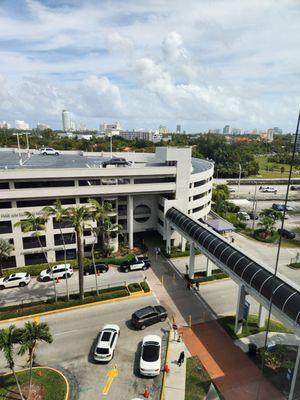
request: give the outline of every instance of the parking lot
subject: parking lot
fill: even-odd
[[[72,399],[85,400],[107,399],[112,400],[130,400],[134,398],[142,398],[146,387],[150,389],[151,399],[155,400],[159,398],[162,376],[162,372],[157,378],[143,378],[138,371],[141,343],[144,336],[151,334],[159,335],[163,340],[162,361],[165,357],[168,322],[162,322],[151,326],[142,331],[137,331],[132,328],[129,322],[133,312],[148,305],[156,305],[157,302],[153,295],[148,297],[138,298],[52,315],[42,317],[40,321],[49,323],[54,339],[52,344],[40,344],[37,351],[36,363],[44,365],[48,365],[62,369],[69,378],[74,396]],[[94,347],[100,331],[105,324],[118,324],[120,328],[120,335],[116,348],[114,359],[107,364],[94,363],[93,358]],[[118,376],[114,380],[107,395],[101,394],[107,381],[107,373],[117,364]],[[0,372],[4,372],[6,363],[0,354]],[[24,359],[17,359],[17,367],[24,365]],[[18,322],[16,326],[22,326],[24,322]],[[1,324],[2,329],[7,324]]]

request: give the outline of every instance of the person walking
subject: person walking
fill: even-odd
[[[191,290],[191,284],[188,280],[187,285],[187,290]]]
[[[187,263],[185,267],[186,269],[186,274],[187,276],[189,272],[189,268]]]
[[[184,361],[185,356],[184,351],[182,351],[179,356],[178,361],[177,363],[179,367],[181,366]]]
[[[199,283],[200,282],[196,281],[196,290],[199,291]]]

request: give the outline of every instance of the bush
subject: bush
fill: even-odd
[[[144,281],[140,283],[140,285],[144,292],[146,293],[150,292],[150,288],[147,282],[145,281]]]
[[[128,285],[128,289],[130,293],[133,293],[141,291],[142,289],[139,283],[132,283]]]
[[[186,279],[192,284],[205,282],[210,281],[218,280],[223,279],[228,277],[228,275],[224,273],[219,273],[215,274],[211,274],[213,275],[207,277],[205,276],[199,277],[195,277],[192,279],[190,279],[188,275],[185,275]]]
[[[296,269],[300,269],[300,262],[296,262],[298,263],[291,263],[290,262],[289,267]]]

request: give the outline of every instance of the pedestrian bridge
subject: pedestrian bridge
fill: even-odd
[[[273,272],[256,260],[252,258],[245,252],[231,243],[223,237],[203,224],[194,220],[184,213],[173,207],[168,210],[166,214],[166,219],[169,226],[176,230],[186,239],[196,247],[210,260],[219,268],[231,277],[240,287],[239,297],[240,307],[237,308],[237,318],[239,323],[242,323],[245,295],[248,294],[254,298],[264,307],[268,309],[272,300],[272,314],[290,328],[296,333],[300,334],[300,295],[298,287],[289,282],[282,276],[275,276]],[[241,287],[244,291],[244,297],[241,293]]]

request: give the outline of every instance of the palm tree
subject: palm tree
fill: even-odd
[[[264,216],[260,218],[260,222],[257,224],[262,227],[262,228],[266,233],[269,237],[274,231],[275,221],[272,217],[268,216]]]
[[[64,256],[65,272],[65,279],[66,285],[67,299],[69,302],[69,296],[68,279],[67,266],[66,268],[67,263],[66,252],[66,245],[64,235],[62,231],[62,226],[64,221],[66,221],[66,209],[63,208],[60,200],[56,200],[53,207],[49,206],[43,208],[43,212],[46,214],[54,216],[54,217],[59,224],[59,228],[62,241],[63,245]]]
[[[0,276],[4,275],[3,274],[3,270],[1,262],[2,260],[7,258],[10,256],[11,252],[14,248],[7,240],[0,238]]]
[[[66,209],[66,214],[67,218],[70,222],[74,229],[76,234],[77,244],[77,254],[79,273],[79,288],[80,298],[83,299],[84,297],[84,264],[83,266],[84,258],[84,247],[83,238],[84,228],[87,223],[87,221],[92,219],[91,208],[87,206],[80,206],[70,207]]]
[[[24,355],[28,351],[29,359],[30,372],[29,387],[28,398],[30,398],[31,389],[32,385],[32,371],[35,352],[38,342],[43,341],[47,343],[52,343],[53,339],[49,327],[48,323],[39,323],[35,321],[29,321],[25,323],[25,327],[20,330],[20,340],[21,346],[19,352],[20,355]]]
[[[110,254],[109,242],[110,242],[111,235],[113,232],[119,234],[121,233],[123,228],[121,224],[112,223],[110,219],[108,218],[103,221],[103,222],[99,227],[99,231],[102,233],[103,237],[104,248],[106,253],[106,256]]]
[[[271,209],[273,208],[269,208],[267,209],[263,209],[259,214],[259,215],[261,218],[266,217],[270,217],[274,219],[275,220],[280,220],[282,217],[282,212],[277,210]]]
[[[32,236],[36,238],[44,255],[48,268],[52,271],[52,267],[48,261],[47,254],[42,243],[40,239],[40,235],[41,235],[40,231],[46,231],[46,224],[49,218],[48,214],[43,213],[42,215],[38,216],[26,211],[25,214],[25,219],[17,222],[14,226],[21,226],[21,229],[25,232],[33,232]],[[53,273],[51,273],[52,277],[53,284],[55,297],[55,302],[57,302],[57,295],[55,279]]]
[[[20,385],[15,371],[14,352],[14,344],[19,343],[19,330],[14,326],[16,325],[12,325],[7,328],[0,330],[0,349],[3,353],[6,359],[8,366],[12,373],[16,382],[19,393],[21,400],[24,400]]]

